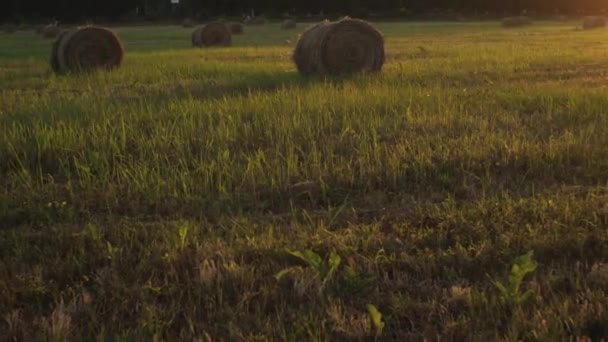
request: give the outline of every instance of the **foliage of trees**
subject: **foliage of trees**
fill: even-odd
[[[608,2],[604,0],[179,0],[179,5],[172,5],[170,0],[5,0],[0,7],[0,19],[18,21],[40,20],[53,18],[67,21],[90,20],[98,19],[108,21],[136,19],[164,19],[172,17],[197,17],[201,19],[217,16],[240,16],[248,13],[265,14],[269,16],[281,16],[287,14],[301,16],[321,14],[328,16],[339,15],[365,16],[369,15],[390,16],[437,16],[455,14],[467,16],[490,16],[495,17],[510,14],[517,14],[525,11],[541,15],[603,13],[608,7]]]

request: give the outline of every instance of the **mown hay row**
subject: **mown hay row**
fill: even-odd
[[[107,70],[117,68],[121,65],[124,57],[124,48],[119,38],[111,31],[102,27],[87,26],[60,33],[52,48],[50,61],[51,67],[56,73],[80,72],[101,69]]]
[[[212,22],[194,30],[191,37],[193,46],[196,47],[227,46],[230,46],[232,42],[232,35],[227,25],[221,22]]]
[[[302,34],[293,53],[293,59],[299,72],[304,75],[317,74],[336,74],[376,72],[381,70],[385,60],[384,39],[381,33],[370,24],[362,20],[347,18],[334,22],[324,21],[312,27]]]

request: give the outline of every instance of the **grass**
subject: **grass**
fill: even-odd
[[[378,23],[385,35],[388,60],[382,74],[335,79],[300,78],[289,58],[298,32],[280,30],[278,25],[247,28],[231,48],[203,50],[189,48],[189,30],[172,27],[116,28],[128,51],[122,69],[112,72],[58,77],[49,72],[47,61],[51,43],[28,32],[0,35],[0,335],[10,340],[148,340],[152,339],[291,340],[382,339],[417,340],[553,340],[568,337],[605,338],[608,334],[608,81],[608,30],[576,31],[573,23],[539,23],[524,29],[505,30],[497,23]],[[510,272],[525,253],[534,251],[535,270],[509,285]],[[508,303],[495,284],[504,284],[518,290]]]

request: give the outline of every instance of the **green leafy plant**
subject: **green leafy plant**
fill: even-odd
[[[326,261],[324,261],[320,255],[309,249],[302,252],[286,250],[289,254],[305,262],[316,274],[322,282],[323,286],[337,270],[341,262],[341,257],[333,251],[331,252]],[[288,268],[276,274],[275,278],[279,280],[287,274],[292,272],[295,268]]]
[[[382,318],[383,316],[375,306],[371,304],[366,305],[369,314],[372,325],[376,332],[376,336],[381,336],[385,325]]]
[[[506,285],[497,280],[493,281],[493,284],[497,287],[500,292],[500,297],[501,303],[508,305],[518,305],[526,301],[533,295],[533,291],[529,290],[523,293],[521,292],[520,287],[526,275],[535,271],[538,265],[533,259],[533,251],[529,251],[529,252],[516,258],[511,269],[511,272],[508,278],[508,282]]]

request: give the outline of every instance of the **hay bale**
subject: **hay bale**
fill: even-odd
[[[501,22],[502,27],[509,28],[521,27],[528,26],[532,24],[532,22],[528,17],[524,16],[519,16],[515,17],[511,17],[503,18]]]
[[[324,21],[312,27],[302,34],[293,53],[293,59],[299,72],[304,75],[317,74],[341,74],[358,72],[363,73],[380,71],[385,61],[384,39],[381,33],[370,24],[362,20],[347,18],[334,22]]]
[[[281,25],[281,28],[284,29],[295,29],[297,25],[297,23],[296,21],[291,19],[287,19],[286,21],[285,19]]]
[[[44,38],[48,38],[50,39],[58,37],[59,35],[62,31],[60,27],[56,25],[53,24],[45,26],[42,30],[42,34]]]
[[[182,27],[187,28],[191,28],[195,27],[196,23],[191,19],[187,18],[182,21]]]
[[[243,24],[235,22],[231,22],[227,24],[227,25],[231,34],[235,34],[235,35],[244,33],[244,28]]]
[[[63,30],[58,36],[52,46],[50,60],[51,69],[56,73],[60,73],[62,71],[60,66],[59,57],[58,53],[60,45],[64,37],[69,31],[67,30]]]
[[[605,18],[601,17],[593,16],[588,16],[590,17],[585,17],[583,21],[583,29],[587,30],[606,27],[607,23]]]
[[[120,40],[112,31],[99,27],[89,26],[77,28],[69,31],[61,32],[53,45],[51,53],[51,68],[57,73],[80,72],[101,69],[109,70],[119,67],[122,63],[124,56],[124,49]]]
[[[192,35],[192,45],[195,47],[225,46],[230,46],[232,41],[232,36],[230,31],[227,26],[223,23],[219,22],[212,22],[204,26],[195,29]]]
[[[8,34],[11,34],[17,31],[17,26],[12,24],[6,24],[2,26],[2,31]]]
[[[248,24],[251,25],[264,25],[268,23],[268,19],[266,17],[262,16],[258,16],[250,19]]]

